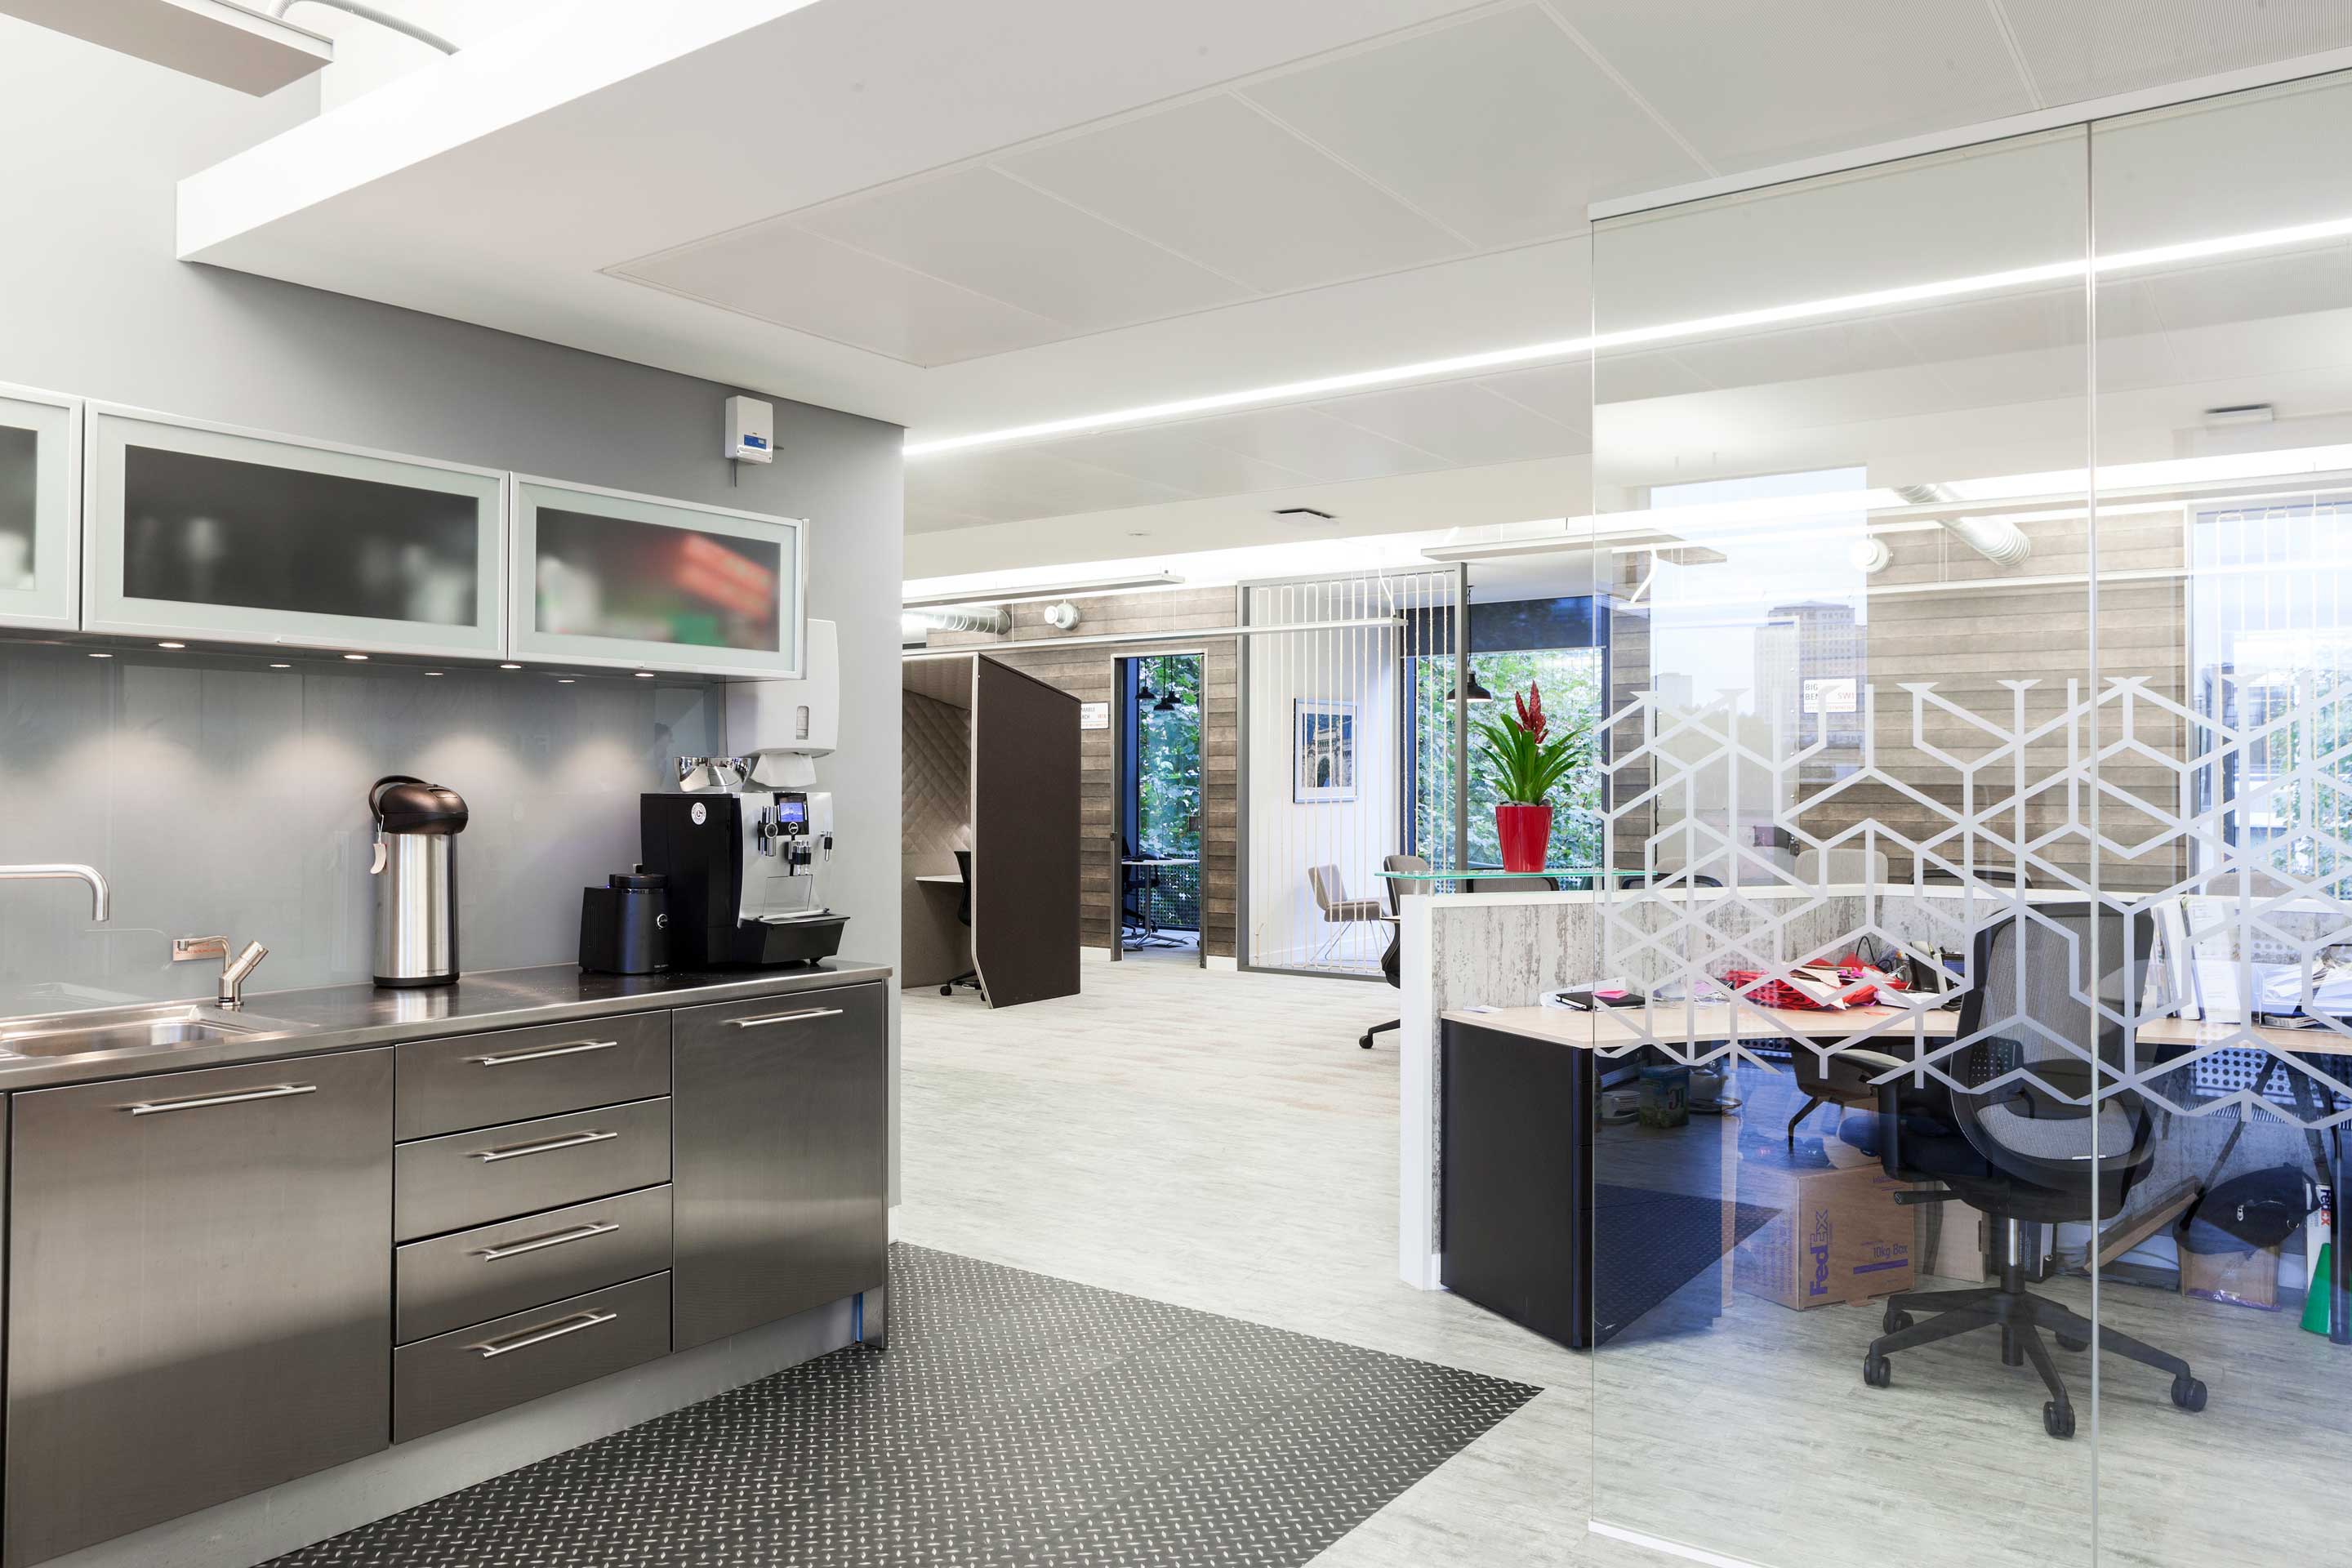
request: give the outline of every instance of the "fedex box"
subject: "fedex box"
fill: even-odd
[[[1780,1143],[1743,1148],[1738,1178],[1739,1204],[1776,1210],[1773,1217],[1737,1247],[1734,1281],[1740,1289],[1799,1310],[1828,1304],[1854,1301],[1911,1288],[1914,1278],[1912,1211],[1894,1202],[1895,1194],[1907,1188],[1849,1146],[1828,1142],[1832,1168],[1799,1168]]]

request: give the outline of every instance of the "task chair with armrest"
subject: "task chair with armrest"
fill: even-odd
[[[2043,905],[1979,931],[1974,943],[1973,986],[1961,1000],[1958,1037],[1992,1033],[1939,1062],[1963,1089],[1932,1078],[1918,1088],[1900,1078],[1881,1085],[1875,1112],[1846,1119],[1845,1140],[1877,1154],[1887,1175],[1906,1183],[1942,1183],[1947,1191],[1898,1193],[1898,1204],[1964,1200],[1992,1219],[1998,1282],[1959,1290],[1897,1292],[1886,1302],[1883,1331],[1864,1355],[1864,1381],[1875,1389],[1892,1384],[1890,1355],[1987,1327],[1998,1327],[2004,1365],[2032,1363],[2051,1394],[2043,1408],[2044,1429],[2054,1438],[2074,1436],[2076,1416],[2042,1331],[2071,1352],[2098,1347],[2172,1375],[2172,1402],[2191,1412],[2204,1408],[2208,1391],[2184,1361],[2027,1290],[2025,1226],[2115,1215],[2152,1163],[2150,1108],[2135,1093],[2104,1090],[2092,1121],[2093,1065],[2056,1041],[2082,1044],[2111,1072],[2125,1068],[2124,1027],[2112,1020],[2138,1000],[2155,931],[2151,916],[2074,903]],[[1845,1058],[1883,1073],[1909,1064],[1878,1052],[1846,1051]],[[2011,1079],[2022,1068],[2042,1083]],[[2099,973],[2091,984],[2094,936]],[[1936,1314],[1915,1323],[1913,1309]]]
[[[1401,895],[1399,883],[1391,878],[1383,878],[1387,912],[1381,917],[1391,927],[1390,942],[1381,963],[1385,980],[1392,987],[1401,987],[1400,943],[1401,940]],[[1431,869],[1428,860],[1412,855],[1390,855],[1383,858],[1383,870],[1390,872],[1425,872]],[[1370,1026],[1360,1037],[1360,1048],[1372,1049],[1374,1037],[1380,1033],[1401,1029],[1401,1019],[1394,1019]]]
[[[967,848],[953,851],[961,884],[957,917],[963,928],[970,929],[973,922],[971,870],[972,852]],[[975,991],[982,990],[982,983],[976,970],[968,970],[941,984],[940,989],[941,996],[951,995],[958,986],[968,986]]]

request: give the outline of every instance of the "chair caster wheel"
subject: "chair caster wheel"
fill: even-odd
[[[2201,1411],[2207,1405],[2208,1388],[2201,1381],[2192,1377],[2182,1376],[2174,1378],[2170,1391],[2172,1402],[2179,1408],[2192,1413]]]
[[[2061,1349],[2072,1352],[2079,1352],[2088,1350],[2090,1342],[2088,1339],[2061,1333],[2054,1336],[2056,1342]]]
[[[1891,1361],[1886,1355],[1872,1352],[1866,1353],[1864,1364],[1864,1380],[1866,1385],[1875,1388],[1885,1388],[1891,1385]]]
[[[1885,1310],[1882,1321],[1884,1333],[1891,1335],[1904,1331],[1913,1326],[1915,1321],[1910,1313],[1890,1304]]]
[[[942,996],[951,996],[953,993],[953,986],[951,983],[940,986],[940,993]]]
[[[2062,1406],[2054,1402],[2045,1402],[2043,1412],[2045,1431],[2053,1438],[2067,1439],[2072,1437],[2075,1431],[2075,1418],[2071,1405]]]

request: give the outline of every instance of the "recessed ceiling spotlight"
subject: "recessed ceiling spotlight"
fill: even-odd
[[[635,679],[654,679],[655,672],[645,670],[634,672]]]
[[[501,663],[498,668],[504,670],[520,670],[524,667],[519,663]]]
[[[557,678],[560,684],[571,684],[574,683],[574,678]]]
[[[186,645],[183,642],[177,641],[159,641],[156,646],[160,648],[169,650],[180,650],[184,648]]]
[[[289,663],[273,663],[268,667],[274,669],[288,669],[293,667]]]
[[[370,656],[361,653],[346,653],[341,657],[347,661],[362,662],[368,659]]]
[[[90,652],[86,656],[94,659],[110,659],[115,656],[108,652]]]
[[[425,671],[425,674],[429,677],[433,677],[437,678],[443,676],[445,672],[437,670]]]

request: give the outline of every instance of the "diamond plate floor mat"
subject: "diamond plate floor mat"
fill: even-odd
[[[278,1559],[273,1568],[1128,1568],[1139,1564],[1302,1564],[1537,1394],[1532,1387],[902,1244],[892,1247],[889,1348],[852,1347]]]

